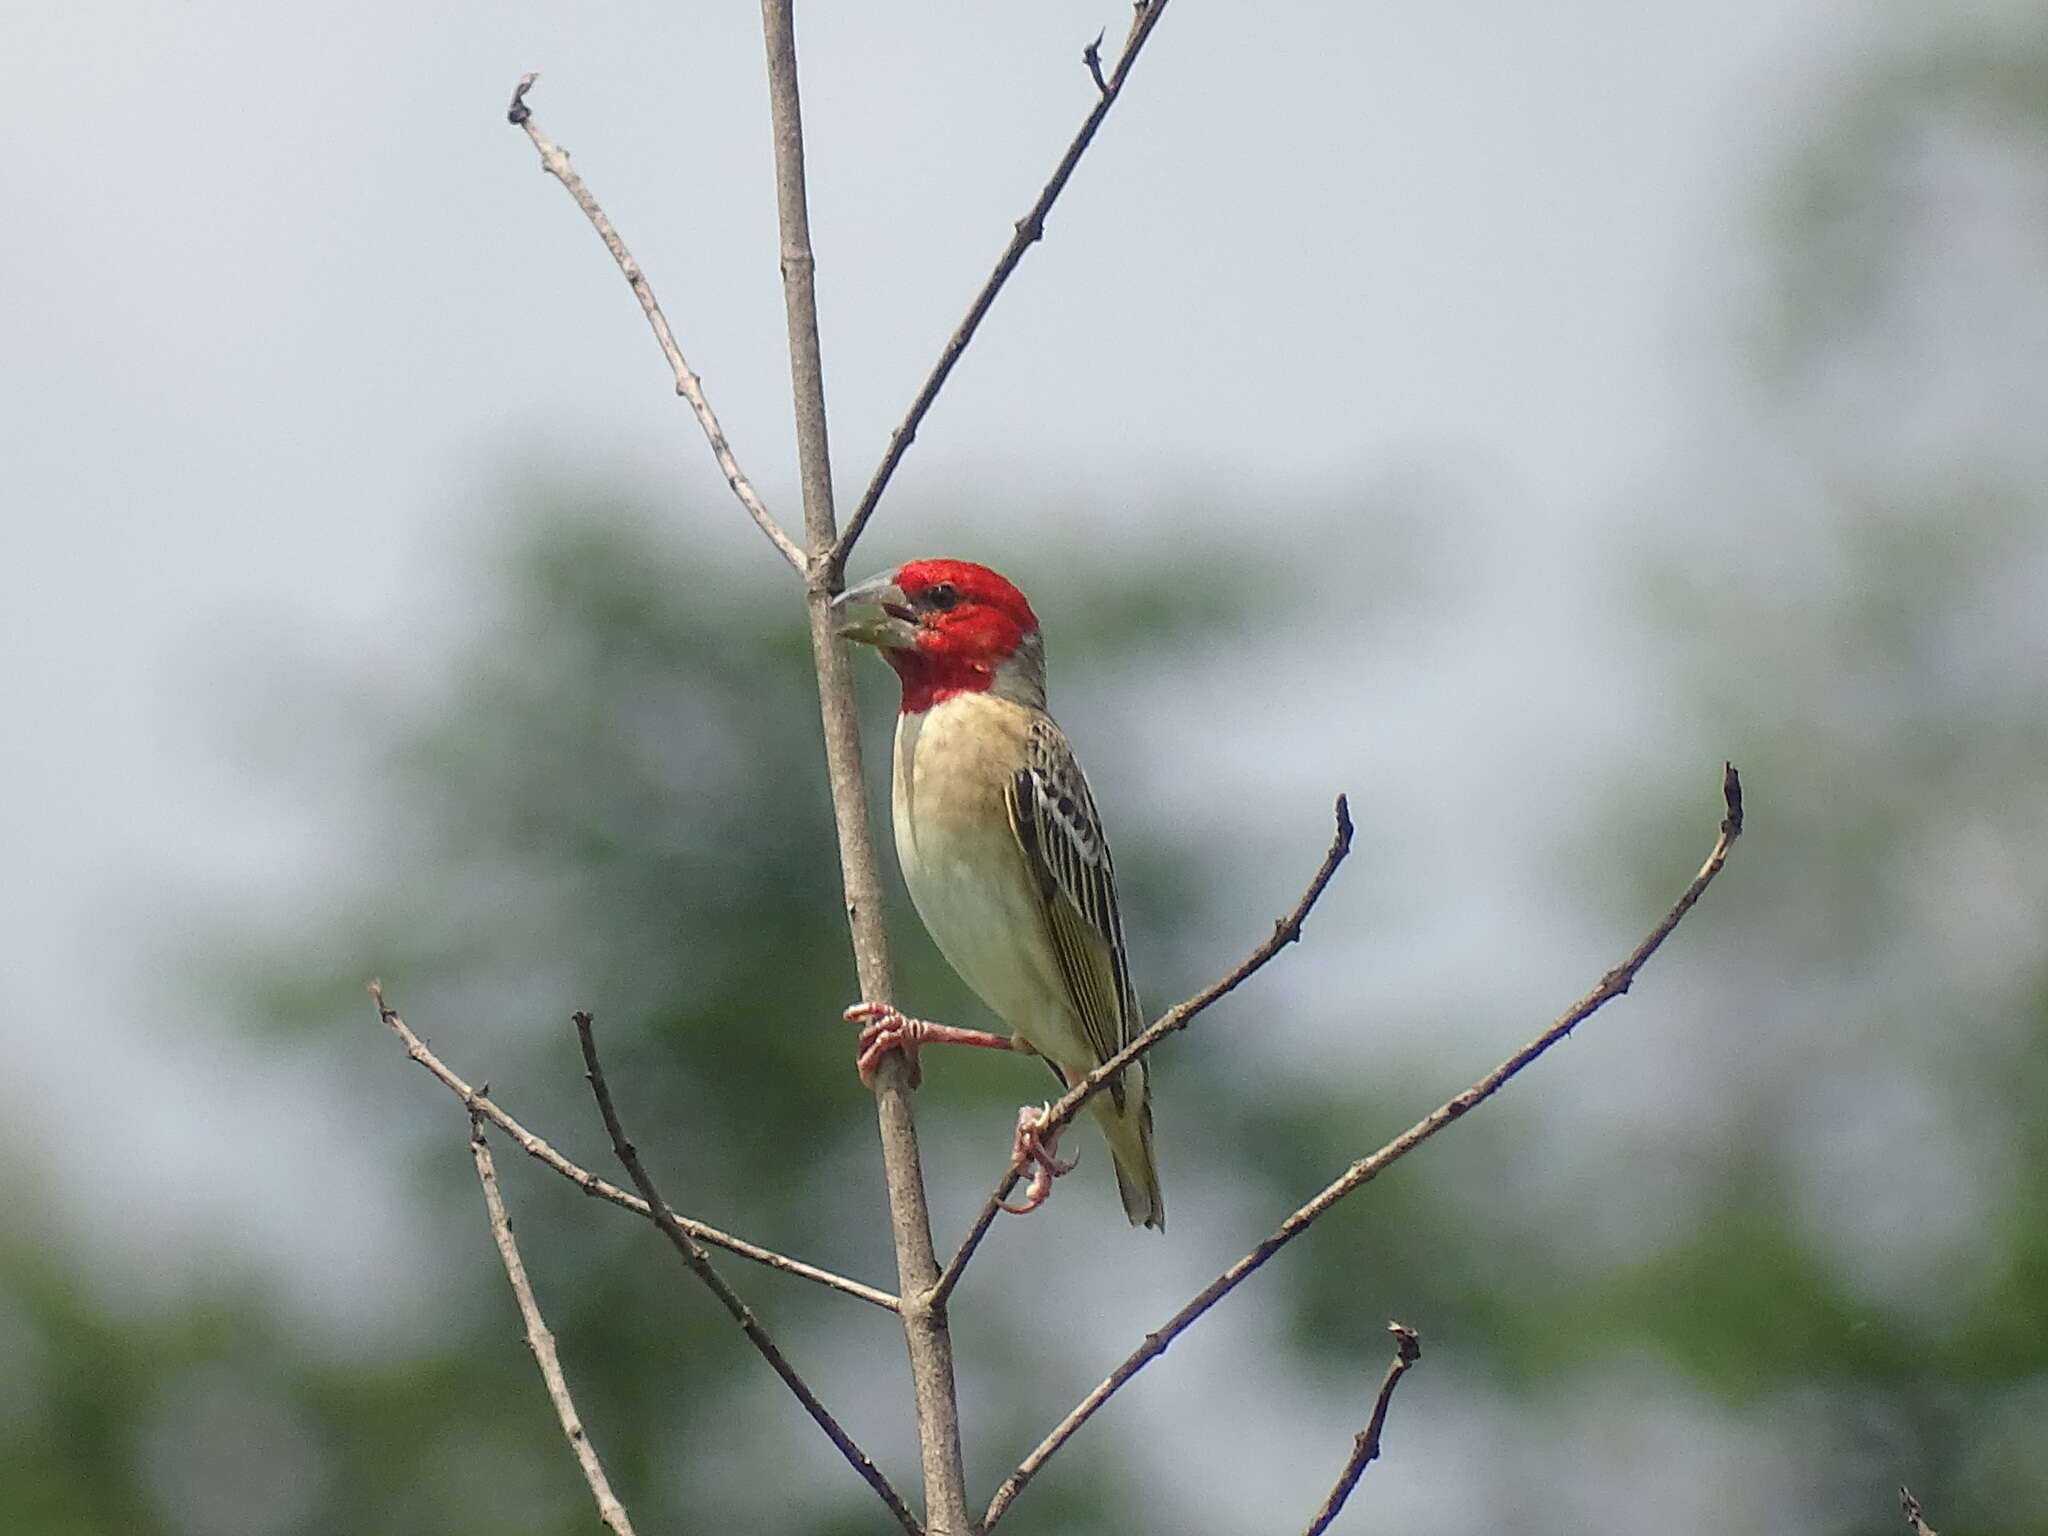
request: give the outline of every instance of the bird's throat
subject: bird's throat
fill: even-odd
[[[989,691],[995,685],[997,669],[993,663],[958,656],[934,654],[913,649],[887,649],[882,654],[899,676],[902,687],[901,714],[921,714],[947,699],[963,694]]]

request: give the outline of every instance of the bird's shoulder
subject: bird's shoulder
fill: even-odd
[[[1026,792],[1037,821],[1047,833],[1056,833],[1071,855],[1090,865],[1108,866],[1109,856],[1099,814],[1086,778],[1066,736],[1049,716],[1040,711],[1031,723],[1025,739],[1017,792]]]

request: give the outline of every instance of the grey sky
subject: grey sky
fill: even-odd
[[[15,8],[0,53],[20,148],[0,165],[12,216],[0,230],[8,604],[0,685],[17,740],[5,798],[10,1076],[0,1103],[58,1137],[47,1093],[91,1061],[219,1078],[153,976],[195,902],[288,904],[306,875],[348,855],[328,826],[265,780],[237,732],[294,702],[243,696],[289,673],[279,653],[399,685],[461,620],[469,582],[448,563],[511,459],[671,487],[733,560],[769,559],[725,495],[617,274],[501,111],[511,80],[540,69],[536,108],[605,201],[656,283],[751,472],[779,507],[793,500],[756,15],[750,5],[615,8],[210,5]],[[1106,539],[1141,538],[1144,516],[1194,490],[1258,528],[1294,503],[1419,477],[1458,510],[1472,590],[1492,615],[1364,659],[1385,684],[1379,713],[1355,732],[1305,725],[1289,784],[1313,804],[1361,771],[1410,789],[1446,834],[1445,882],[1490,857],[1490,828],[1470,828],[1440,757],[1483,719],[1532,707],[1497,632],[1535,623],[1515,653],[1588,645],[1514,592],[1585,569],[1588,541],[1627,509],[1632,482],[1670,454],[1739,282],[1756,186],[1858,30],[1843,7],[1764,0],[1701,11],[1629,5],[1269,6],[1256,14],[1181,0],[1097,149],[931,420],[870,543],[877,562],[959,537],[933,520],[935,492],[984,482],[1005,509],[1043,498]],[[812,7],[800,20],[835,447],[853,488],[1089,98],[1077,47],[1121,10],[1040,5]],[[190,1186],[192,1147],[163,1164],[167,1199]]]

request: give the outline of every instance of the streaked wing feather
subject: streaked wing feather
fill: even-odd
[[[1107,1060],[1143,1027],[1128,968],[1111,857],[1088,786],[1063,735],[1047,717],[1033,724],[1028,744],[1027,766],[1014,776],[1007,797],[1011,827],[1037,879],[1055,955],[1097,1060]],[[1123,1083],[1111,1084],[1114,1099],[1122,1105]]]

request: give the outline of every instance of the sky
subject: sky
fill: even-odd
[[[787,524],[797,522],[757,11],[746,5],[108,3],[9,7],[0,24],[0,78],[17,142],[0,163],[0,557],[15,579],[0,625],[0,710],[13,727],[0,827],[9,867],[0,958],[0,1134],[48,1150],[58,1187],[80,1195],[119,1175],[136,1194],[122,1216],[79,1212],[122,1286],[221,1240],[269,1260],[327,1307],[360,1229],[401,1220],[373,1174],[321,1153],[346,1137],[327,1108],[210,1030],[189,962],[234,911],[280,923],[362,860],[337,805],[271,772],[265,742],[305,708],[291,680],[324,672],[403,695],[474,615],[473,535],[526,476],[626,484],[671,501],[721,563],[775,559],[727,495],[625,288],[584,222],[502,114],[513,81],[534,69],[537,119],[568,150],[649,273],[747,468]],[[1199,500],[1225,544],[1304,518],[1340,573],[1374,564],[1329,508],[1390,505],[1425,531],[1439,583],[1404,627],[1341,637],[1373,708],[1345,719],[1251,696],[1244,676],[1216,676],[1200,717],[1166,699],[1133,712],[1148,744],[1091,752],[1091,765],[1182,755],[1211,727],[1281,743],[1260,795],[1231,795],[1234,837],[1298,854],[1273,885],[1280,910],[1321,846],[1330,792],[1363,786],[1410,809],[1404,835],[1434,851],[1419,907],[1456,890],[1470,920],[1517,931],[1497,985],[1549,1000],[1611,962],[1606,936],[1508,920],[1523,887],[1487,879],[1521,824],[1575,778],[1574,752],[1613,734],[1616,693],[1655,714],[1592,597],[1612,584],[1611,541],[1657,515],[1644,483],[1692,445],[1690,416],[1742,362],[1726,323],[1753,281],[1759,199],[1827,89],[1885,34],[1886,5],[1760,0],[1682,8],[1603,1],[1231,6],[1175,0],[1101,138],[922,432],[863,551],[875,567],[922,552],[989,554],[1047,531],[1117,550],[1183,534],[1167,520]],[[835,461],[849,505],[927,366],[1092,100],[1079,49],[1125,10],[1079,0],[807,7],[798,18]],[[1395,999],[1440,980],[1443,935],[1395,917],[1379,941]],[[338,779],[375,722],[321,722]],[[124,1104],[114,1138],[75,1114],[88,1083]],[[1702,832],[1712,829],[1716,761],[1701,764]]]

